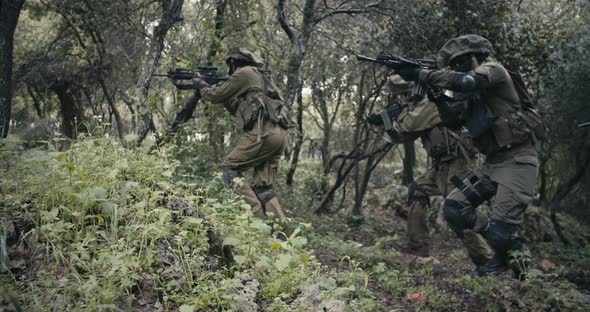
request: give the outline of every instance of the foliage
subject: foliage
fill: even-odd
[[[51,147],[55,142],[49,142],[49,151],[23,151],[18,141],[5,141],[1,151],[3,163],[14,165],[2,167],[2,213],[10,217],[2,220],[3,227],[17,226],[20,232],[10,234],[13,249],[6,265],[14,272],[26,272],[26,278],[16,273],[3,277],[4,284],[14,293],[20,294],[17,298],[26,309],[41,310],[51,307],[94,310],[110,307],[129,309],[146,303],[170,309],[185,305],[197,310],[219,307],[230,309],[235,304],[236,280],[240,271],[261,282],[259,299],[272,301],[292,299],[310,283],[325,283],[325,297],[355,301],[343,290],[362,288],[363,284],[345,273],[321,273],[319,263],[308,249],[304,234],[310,230],[310,226],[302,223],[286,241],[277,240],[272,232],[274,225],[252,217],[248,206],[216,176],[206,184],[198,185],[172,179],[179,163],[171,157],[170,150],[164,149],[151,156],[127,149],[115,140],[104,137],[88,137],[76,142],[66,152],[58,152]],[[225,250],[231,245],[230,260],[214,251],[215,243]],[[224,265],[228,260],[234,263],[230,266]]]

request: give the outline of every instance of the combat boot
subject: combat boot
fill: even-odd
[[[410,243],[401,243],[396,245],[396,249],[397,249],[401,252],[414,255],[420,257],[428,257],[429,255],[429,247],[427,244],[421,245],[417,245]]]
[[[506,271],[508,268],[506,261],[496,254],[496,255],[489,260],[483,265],[477,267],[476,271],[478,276],[498,275]]]

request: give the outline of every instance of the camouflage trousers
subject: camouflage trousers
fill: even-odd
[[[463,185],[461,190],[457,188],[453,189],[446,199],[443,208],[446,220],[451,228],[464,240],[464,244],[473,262],[477,265],[484,263],[495,254],[503,259],[507,259],[507,253],[514,250],[521,250],[525,248],[517,232],[519,225],[523,222],[525,210],[532,199],[537,175],[538,161],[534,150],[525,148],[520,150],[511,151],[499,159],[489,159],[481,166],[472,172],[462,181]],[[483,202],[492,198],[494,198],[489,218],[476,209]],[[472,237],[483,233],[493,249],[484,248]]]
[[[409,210],[407,227],[408,247],[414,250],[419,250],[427,254],[430,238],[428,223],[428,218],[430,207],[429,196],[441,196],[446,197],[454,187],[450,181],[451,177],[456,176],[462,178],[468,174],[474,167],[474,162],[461,158],[454,159],[442,162],[435,161],[434,166],[421,176],[417,178],[410,186],[408,192],[408,200]],[[482,237],[483,245],[485,242]]]
[[[285,130],[266,121],[260,133],[256,127],[251,131],[245,133],[241,138],[237,146],[228,154],[221,167],[224,175],[228,174],[230,179],[235,183],[235,190],[244,197],[245,201],[251,206],[253,212],[257,217],[264,218],[268,213],[272,213],[281,223],[285,223],[285,215],[276,195],[273,190],[273,183],[278,167],[279,161],[284,152],[288,142],[287,134]],[[251,185],[243,178],[242,173],[253,168],[253,184]]]

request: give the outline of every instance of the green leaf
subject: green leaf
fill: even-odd
[[[266,235],[264,236],[270,235],[272,229],[269,225],[265,224],[262,220],[258,219],[253,219],[251,225],[254,228],[258,230],[261,234]]]
[[[178,311],[181,312],[192,312],[196,311],[196,306],[192,305],[185,305],[187,304],[180,306]]]
[[[350,292],[354,292],[355,291],[355,287],[353,286],[349,286],[351,287],[340,287],[334,290],[334,295],[337,296],[337,297],[342,296]]]
[[[304,237],[299,236],[297,237],[296,237],[291,240],[291,244],[294,248],[298,248],[299,249],[301,248],[307,243],[307,239]]]
[[[385,263],[381,262],[378,263],[378,264],[372,267],[373,272],[378,273],[384,273],[386,271],[386,267]]]
[[[103,214],[107,215],[111,215],[114,211],[114,205],[112,202],[108,201],[105,201],[100,204],[101,205]]]
[[[299,258],[302,262],[306,263],[309,259],[309,255],[304,253],[302,254],[300,254]]]
[[[225,246],[235,246],[241,243],[242,242],[238,239],[233,237],[228,237],[224,239],[223,244]]]
[[[93,197],[96,201],[105,200],[107,197],[107,191],[105,188],[98,186],[99,187],[95,187],[92,192],[93,196]]]
[[[64,164],[63,163],[62,167],[66,168],[70,171],[76,170],[74,169],[76,168],[74,164],[68,163]]]
[[[282,254],[278,257],[280,258],[276,260],[274,265],[278,271],[282,271],[286,269],[289,265],[292,259],[290,255],[286,254]]]
[[[256,263],[256,267],[261,268],[265,268],[269,269],[273,267],[272,262],[272,261],[269,257],[262,255],[264,256],[260,256],[260,258]]]
[[[235,255],[233,258],[235,262],[239,265],[241,265],[246,261],[246,257],[244,256],[239,255]]]
[[[61,153],[57,155],[56,160],[60,161],[64,160],[67,155],[67,153]]]
[[[271,249],[279,249],[281,247],[281,243],[279,242],[273,242],[271,246]]]
[[[198,225],[202,224],[203,220],[204,219],[192,217],[187,217],[183,220],[188,224],[194,225]]]

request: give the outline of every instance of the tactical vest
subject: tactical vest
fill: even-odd
[[[427,154],[435,160],[442,161],[446,161],[458,158],[462,158],[468,161],[474,158],[477,152],[465,133],[451,130],[441,124],[440,124],[425,132],[421,137],[423,145],[427,152]]]
[[[482,154],[488,155],[500,151],[510,149],[517,146],[529,144],[534,140],[534,134],[527,121],[529,114],[522,106],[519,93],[508,71],[498,63],[484,63],[475,70],[476,74],[487,76],[496,75],[492,78],[501,82],[482,92],[474,94],[466,99],[467,107],[465,125],[471,136],[474,144]]]

